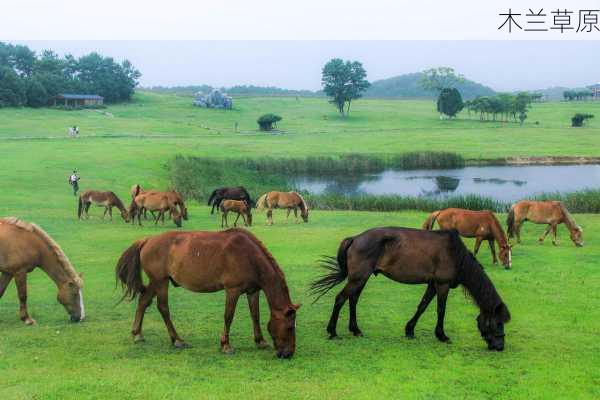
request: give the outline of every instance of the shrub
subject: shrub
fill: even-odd
[[[278,115],[270,113],[266,114],[265,114],[258,118],[257,122],[261,131],[271,131],[273,128],[273,124],[276,128],[276,123],[282,120],[282,119],[283,118]]]
[[[594,117],[595,116],[591,114],[587,114],[577,113],[571,118],[572,126],[573,127],[582,127],[586,119],[590,119]]]
[[[437,102],[437,111],[442,114],[449,116],[450,118],[455,117],[457,113],[463,109],[464,105],[460,92],[455,88],[444,88],[440,93]]]

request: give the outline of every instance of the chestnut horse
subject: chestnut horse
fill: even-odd
[[[564,222],[570,233],[570,238],[578,248],[584,245],[582,234],[584,229],[577,225],[575,221],[564,205],[559,201],[520,201],[512,206],[507,217],[508,234],[510,238],[517,236],[517,243],[521,243],[520,236],[520,232],[523,222],[530,221],[536,224],[549,224],[545,231],[539,239],[541,245],[548,233],[553,230],[553,238],[552,243],[557,246],[557,225]]]
[[[81,219],[83,213],[85,213],[85,217],[89,219],[89,209],[92,203],[105,207],[104,213],[102,218],[103,220],[108,212],[111,222],[112,220],[112,208],[117,207],[120,211],[122,217],[125,222],[129,222],[129,214],[122,202],[115,193],[110,191],[104,192],[92,190],[86,190],[79,196],[78,207],[78,218]]]
[[[211,194],[208,200],[208,206],[212,205],[211,211],[211,215],[214,213],[215,207],[218,211],[222,201],[227,199],[234,200],[245,200],[251,208],[254,206],[254,202],[252,201],[251,197],[246,189],[241,186],[236,187],[222,187],[214,190]]]
[[[171,320],[168,304],[168,289],[170,280],[175,286],[182,286],[190,291],[207,293],[225,290],[226,294],[224,331],[220,339],[222,352],[228,354],[234,352],[228,338],[238,299],[242,294],[246,294],[254,329],[254,341],[259,348],[266,347],[259,321],[259,291],[264,291],[271,313],[268,329],[279,358],[289,358],[295,353],[295,330],[296,312],[300,306],[292,304],[283,272],[271,254],[257,238],[246,230],[236,228],[219,232],[167,232],[157,236],[136,241],[121,256],[116,267],[116,277],[122,284],[124,291],[123,298],[135,299],[139,294],[139,299],[132,331],[135,342],[143,341],[142,324],[145,311],[156,295],[158,300],[158,309],[164,321],[173,345],[179,348],[187,346],[176,331]],[[149,279],[148,285],[144,285],[141,273],[142,269]]]
[[[137,195],[132,201],[129,210],[130,217],[133,224],[137,215],[139,225],[141,226],[141,217],[145,209],[151,212],[158,212],[155,219],[155,226],[162,217],[162,223],[164,224],[164,219],[165,212],[169,211],[173,221],[177,227],[182,227],[182,217],[175,204],[170,198],[169,196],[161,192],[144,192]]]
[[[267,208],[267,225],[273,225],[272,212],[274,208],[287,208],[286,224],[288,221],[290,213],[293,209],[297,224],[298,222],[298,215],[297,210],[300,209],[301,216],[305,223],[308,222],[309,212],[308,206],[301,195],[296,192],[281,192],[273,191],[265,194],[260,197],[257,202],[257,209],[261,210],[262,209]]]
[[[156,190],[150,190],[146,191],[138,184],[133,185],[130,191],[133,200],[138,194],[147,193],[162,193],[169,196],[169,200],[176,205],[179,209],[181,215],[184,220],[188,220],[188,211],[184,201],[183,197],[180,193],[175,190],[171,189],[167,191],[163,192]],[[146,217],[146,210],[143,210],[145,219]],[[153,212],[150,213],[155,217]],[[171,213],[169,217],[172,217]]]
[[[252,226],[252,216],[250,207],[246,201],[232,200],[223,200],[220,205],[220,209],[222,213],[221,223],[221,227],[228,226],[227,216],[229,212],[236,212],[237,216],[234,222],[234,227],[236,227],[240,216],[241,215],[243,219],[245,226]]]
[[[0,218],[0,299],[11,280],[15,279],[20,306],[20,317],[28,326],[36,323],[30,316],[27,307],[27,274],[39,266],[54,282],[58,289],[57,299],[64,307],[69,315],[72,322],[79,322],[85,318],[82,292],[83,282],[81,276],[77,273],[60,247],[48,234],[37,225],[20,220],[14,217]]]
[[[476,256],[483,240],[487,240],[492,254],[494,265],[498,262],[495,249],[495,242],[497,242],[499,247],[499,256],[505,269],[510,269],[512,264],[512,253],[511,246],[508,242],[507,238],[497,218],[493,212],[489,211],[474,211],[456,208],[449,208],[432,212],[422,226],[423,229],[432,230],[436,221],[440,228],[444,230],[456,229],[461,236],[471,238],[476,238],[474,253]]]
[[[405,328],[405,333],[408,338],[414,338],[414,329],[418,320],[433,298],[437,293],[437,324],[435,330],[436,337],[443,342],[450,342],[444,331],[444,320],[447,297],[450,289],[462,285],[474,300],[480,311],[477,321],[479,331],[491,350],[503,351],[504,347],[504,324],[510,320],[509,312],[491,281],[477,260],[467,249],[456,231],[430,231],[407,228],[387,227],[368,230],[356,236],[344,239],[339,246],[337,257],[326,257],[321,264],[330,272],[312,283],[311,290],[320,297],[336,285],[347,279],[347,284],[336,297],[327,329],[331,339],[337,336],[336,327],[340,311],[345,302],[349,298],[350,314],[349,330],[356,336],[363,336],[357,324],[356,308],[360,295],[370,276],[381,273],[388,278],[401,283],[414,284],[428,284],[427,288],[414,316],[409,320]]]

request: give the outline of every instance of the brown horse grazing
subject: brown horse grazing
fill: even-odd
[[[155,219],[155,226],[162,217],[162,223],[164,224],[164,219],[165,212],[169,211],[173,221],[177,227],[182,227],[182,218],[177,208],[167,195],[161,192],[145,192],[137,195],[132,201],[129,209],[129,213],[133,224],[137,215],[139,225],[141,226],[141,217],[144,210],[158,213]]]
[[[229,212],[236,212],[237,216],[234,222],[234,226],[237,226],[237,222],[239,219],[240,215],[242,216],[245,226],[252,226],[252,217],[251,210],[249,205],[246,201],[232,200],[223,200],[220,205],[220,209],[222,214],[221,219],[221,227],[228,226],[227,216]]]
[[[482,241],[487,239],[492,255],[494,265],[498,262],[495,249],[495,242],[498,242],[499,248],[499,256],[502,263],[506,269],[510,269],[512,264],[512,249],[497,218],[493,212],[489,211],[474,211],[456,208],[449,208],[431,213],[423,225],[423,229],[432,230],[436,221],[442,230],[456,229],[462,237],[476,238],[474,254],[477,255]]]
[[[122,217],[125,222],[129,222],[129,214],[122,202],[115,193],[110,191],[106,192],[91,190],[86,190],[79,196],[78,207],[78,218],[81,219],[84,212],[86,218],[89,218],[89,209],[92,203],[105,207],[104,213],[102,218],[103,220],[108,212],[111,222],[112,220],[112,208],[117,207],[120,211]]]
[[[188,220],[188,211],[184,201],[183,196],[178,192],[172,189],[164,192],[161,192],[157,190],[150,190],[146,191],[138,184],[132,186],[130,192],[133,200],[138,194],[149,193],[161,193],[169,197],[169,201],[176,205],[179,209],[179,211],[184,220]],[[144,208],[144,217],[146,218],[146,211]],[[154,214],[151,210],[152,217],[155,218]],[[172,213],[170,211],[170,217],[172,217]]]
[[[287,208],[286,224],[288,221],[290,213],[293,209],[296,220],[298,224],[298,217],[297,210],[300,209],[301,216],[304,222],[308,222],[309,212],[308,206],[301,195],[296,192],[282,192],[272,191],[261,196],[258,200],[256,206],[260,210],[267,208],[267,225],[273,225],[272,212],[274,208]]]
[[[72,322],[82,321],[85,317],[82,292],[83,281],[80,275],[78,275],[64,253],[55,241],[43,230],[37,225],[25,222],[14,217],[0,218],[0,299],[11,280],[15,279],[20,306],[20,317],[28,326],[36,323],[30,316],[27,307],[27,274],[37,267],[41,268],[55,283],[58,289],[58,301],[63,305],[70,316]]]
[[[584,243],[582,235],[583,229],[577,225],[575,221],[564,205],[559,201],[520,201],[512,206],[507,217],[508,234],[510,238],[517,236],[517,243],[521,243],[520,236],[520,232],[523,222],[528,221],[538,224],[549,224],[545,231],[539,239],[541,245],[548,233],[553,230],[553,238],[552,243],[557,246],[557,225],[564,222],[570,233],[570,238],[577,247],[582,247]]]
[[[462,285],[474,300],[481,312],[477,318],[478,328],[489,349],[501,351],[504,349],[504,324],[510,320],[510,314],[491,281],[475,258],[467,249],[456,231],[429,231],[406,228],[388,227],[368,230],[356,236],[344,239],[339,246],[337,258],[329,257],[323,260],[323,266],[331,272],[311,284],[312,292],[319,295],[318,299],[333,287],[347,278],[348,282],[341,292],[336,296],[332,314],[327,329],[331,339],[337,337],[336,326],[340,311],[346,300],[349,299],[350,313],[349,330],[356,336],[362,336],[356,317],[356,307],[361,293],[371,275],[380,273],[397,282],[411,284],[427,284],[428,286],[415,314],[408,322],[405,328],[407,338],[414,338],[414,329],[420,316],[426,309],[433,297],[437,294],[437,322],[435,334],[439,341],[446,342],[450,341],[444,331],[444,319],[447,297],[450,289]]]
[[[296,312],[300,306],[292,304],[283,272],[269,252],[257,238],[246,230],[236,228],[219,232],[170,232],[137,241],[124,252],[117,263],[116,277],[122,284],[125,298],[133,299],[140,295],[132,331],[135,342],[143,341],[142,324],[145,311],[156,295],[158,300],[158,308],[163,318],[174,347],[186,347],[185,342],[178,335],[171,321],[168,305],[168,293],[169,279],[176,287],[181,286],[193,292],[213,292],[225,290],[226,294],[224,331],[220,341],[222,352],[229,354],[233,352],[229,339],[230,328],[238,299],[243,294],[247,295],[254,331],[254,340],[258,347],[266,347],[259,321],[259,291],[264,290],[271,312],[268,330],[271,335],[278,358],[289,358],[295,353],[295,328]],[[141,274],[142,269],[149,279],[148,285],[144,285]]]

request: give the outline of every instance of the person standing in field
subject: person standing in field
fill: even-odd
[[[80,179],[81,178],[77,175],[77,171],[75,170],[73,170],[73,172],[71,176],[69,178],[69,184],[72,186],[73,190],[74,196],[77,196],[77,193],[79,189],[78,182]]]

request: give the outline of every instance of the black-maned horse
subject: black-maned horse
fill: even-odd
[[[243,186],[239,186],[237,187],[222,187],[214,190],[210,196],[208,200],[208,205],[211,206],[212,204],[211,214],[215,213],[214,212],[215,208],[218,210],[222,201],[225,200],[239,200],[246,201],[250,205],[251,209],[255,204],[248,192]]]
[[[356,236],[344,239],[339,246],[337,257],[327,257],[322,260],[322,266],[331,271],[311,284],[312,291],[320,297],[347,278],[348,282],[335,299],[333,310],[327,328],[330,338],[337,337],[336,326],[340,311],[345,302],[349,299],[350,314],[349,329],[355,336],[363,336],[357,324],[356,307],[361,293],[367,281],[372,274],[381,274],[400,283],[428,285],[424,295],[414,315],[406,324],[405,333],[408,338],[414,338],[414,329],[418,320],[433,298],[437,293],[437,324],[435,330],[436,337],[443,342],[450,341],[444,331],[444,319],[447,297],[450,289],[462,285],[480,309],[480,313],[476,320],[478,328],[489,349],[501,351],[504,349],[504,324],[510,320],[510,313],[480,264],[467,249],[456,231],[429,231],[407,228],[388,227],[370,229]]]

